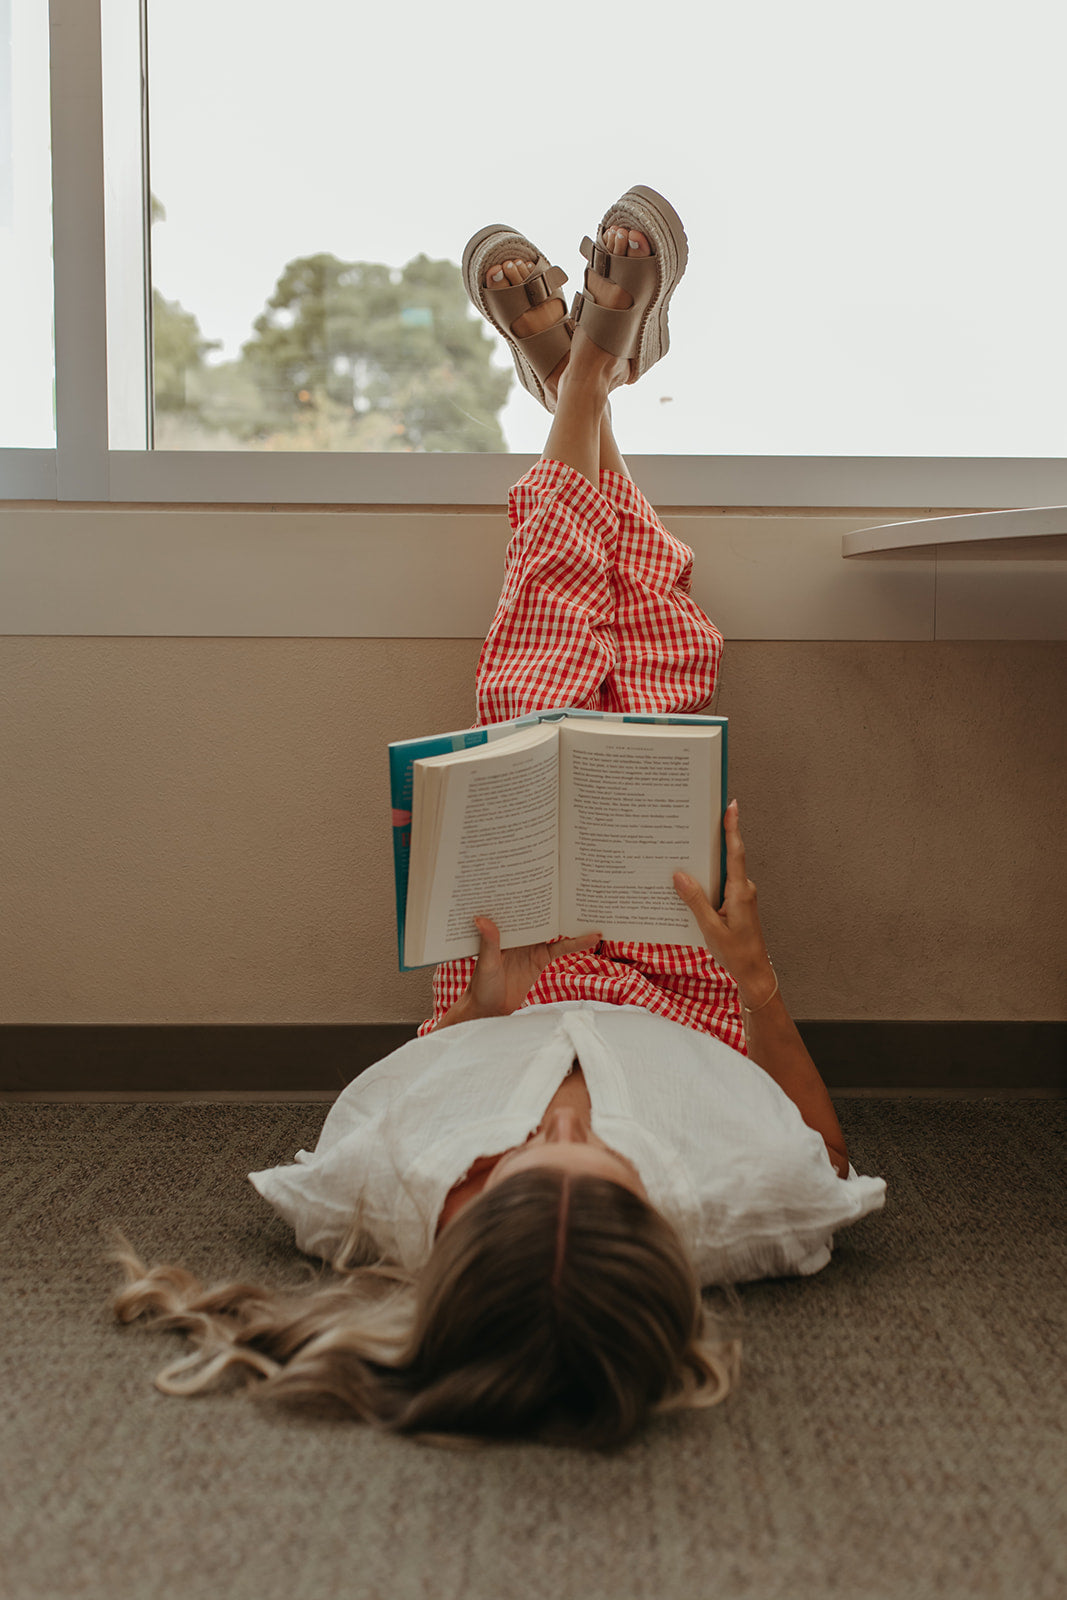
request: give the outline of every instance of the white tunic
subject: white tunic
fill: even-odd
[[[719,1040],[645,1011],[596,1001],[568,1001],[525,1008],[509,1016],[456,1025],[412,1041],[356,1077],[331,1108],[314,1152],[297,1151],[295,1163],[249,1174],[258,1192],[294,1227],[299,1249],[330,1259],[360,1208],[363,1229],[383,1256],[415,1270],[428,1259],[445,1197],[478,1158],[521,1145],[535,1129],[575,1058],[581,1063],[591,1103],[593,1132],[636,1165],[652,1204],[673,1223],[689,1249],[700,1281],[706,1285],[816,1272],[829,1262],[835,1230],[884,1205],[886,1184],[880,1177],[838,1177],[820,1135],[805,1125],[796,1106],[763,1069]]]

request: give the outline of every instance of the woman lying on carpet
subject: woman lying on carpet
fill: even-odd
[[[181,1268],[144,1266],[122,1240],[127,1286],[113,1301],[118,1317],[188,1330],[198,1347],[156,1379],[166,1393],[190,1394],[215,1385],[230,1368],[263,1376],[258,1396],[330,1406],[394,1431],[425,1437],[526,1435],[601,1447],[621,1444],[652,1411],[719,1404],[738,1381],[740,1348],[702,1307],[701,1286],[819,1271],[829,1260],[834,1231],[884,1204],[884,1180],[855,1175],[829,1095],[790,1018],[766,952],[734,803],[726,810],[727,881],[720,911],[681,873],[674,882],[706,940],[706,948],[604,943],[597,934],[503,952],[495,922],[480,917],[481,955],[437,969],[434,1014],[416,1039],[353,1080],[330,1110],[315,1152],[251,1177],[257,1189],[294,1227],[300,1249],[329,1261],[342,1280],[310,1291],[277,1292],[242,1284],[206,1291]],[[608,393],[641,377],[667,348],[667,308],[688,256],[679,217],[655,191],[636,187],[606,212],[571,319],[559,290],[565,278],[527,239],[500,225],[478,233],[464,252],[464,281],[476,307],[510,342],[521,381],[554,415],[543,457],[511,492],[506,580],[476,676],[479,724],[559,705],[615,711],[696,712],[713,699],[723,639],[688,595],[693,555],[667,532],[630,478],[612,435]]]

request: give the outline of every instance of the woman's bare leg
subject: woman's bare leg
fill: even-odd
[[[605,407],[601,417],[600,436],[600,470],[613,472],[632,481],[632,477],[625,462],[620,453],[613,434],[610,402]]]
[[[625,369],[619,379],[619,362],[613,375],[606,363],[612,360],[594,346],[588,346],[602,361],[583,361],[580,346],[577,361],[573,347],[569,362],[559,381],[557,409],[543,454],[545,458],[558,460],[574,467],[597,486],[600,471],[608,470],[630,480],[631,476],[614,437],[608,396],[610,389],[625,381]],[[623,370],[629,363],[621,363]],[[575,336],[576,345],[580,331]]]
[[[612,382],[622,367],[621,381],[625,381],[628,364],[594,346],[578,329],[575,333],[568,364],[559,382],[557,407],[543,453],[544,459],[557,461],[574,468],[595,486],[599,484],[602,421]]]

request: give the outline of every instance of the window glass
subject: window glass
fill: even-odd
[[[39,0],[0,0],[0,346],[3,352],[0,387],[0,448],[56,448],[55,421],[48,33],[48,10]]]
[[[546,415],[515,381],[507,349],[467,307],[457,267],[468,236],[496,220],[522,230],[581,285],[580,240],[634,181],[662,190],[684,216],[691,245],[690,269],[672,304],[670,355],[613,405],[622,448],[640,454],[992,456],[1064,455],[1067,322],[1062,284],[1067,212],[1062,203],[1062,81],[1067,11],[1057,0],[897,0],[891,8],[838,0],[723,0],[596,3],[574,0],[558,15],[413,0],[401,7],[309,0],[299,9],[263,0],[148,0],[156,442],[163,449],[537,451]]]

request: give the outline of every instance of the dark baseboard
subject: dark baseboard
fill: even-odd
[[[339,1090],[361,1071],[416,1036],[417,1024],[225,1025],[14,1025],[0,1026],[0,1091],[50,1090],[61,1091]]]
[[[319,1025],[30,1025],[0,1025],[0,1092],[179,1091],[260,1091],[339,1090],[362,1070],[416,1036],[415,1024]],[[1067,1022],[1002,1022],[800,1021],[799,1028],[829,1090],[1067,1093]]]
[[[799,1021],[798,1028],[829,1089],[874,1089],[970,1091],[1067,1093],[1067,1022],[943,1021]]]

